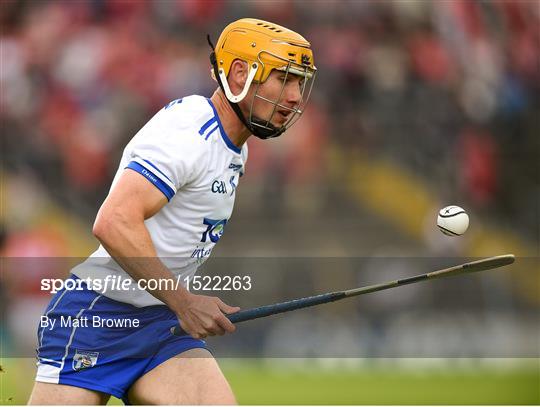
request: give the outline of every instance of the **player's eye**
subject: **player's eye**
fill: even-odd
[[[287,84],[289,84],[293,82],[297,82],[301,88],[302,86],[303,88],[304,78],[300,79],[292,75],[283,75],[281,78],[281,80],[285,82]]]

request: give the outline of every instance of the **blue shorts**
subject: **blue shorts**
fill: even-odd
[[[176,315],[166,306],[137,307],[116,301],[89,289],[83,284],[84,290],[62,290],[55,294],[47,308],[38,328],[38,343],[37,356],[38,362],[37,381],[75,386],[109,394],[127,401],[127,392],[136,380],[163,362],[187,350],[197,348],[206,348],[205,341],[195,339],[189,336],[177,337],[169,330],[178,323]],[[78,279],[75,275],[70,279]]]

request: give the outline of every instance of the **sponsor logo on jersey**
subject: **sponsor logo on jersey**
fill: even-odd
[[[217,180],[212,183],[211,190],[212,193],[225,194],[227,193],[226,185],[224,181],[219,181]]]
[[[244,165],[238,164],[230,163],[229,167],[227,168],[232,169],[236,172],[241,170],[243,166]]]
[[[194,250],[191,255],[191,258],[195,258],[197,259],[197,263],[201,263],[203,259],[209,257],[212,251],[212,248],[200,248],[198,245]]]
[[[201,242],[205,243],[208,239],[215,244],[221,237],[223,235],[225,226],[227,222],[227,219],[217,220],[210,219],[205,217],[202,224],[207,225],[207,229],[203,233],[201,238]]]
[[[85,369],[90,368],[96,365],[99,356],[99,352],[85,351],[77,350],[73,358],[72,365],[73,370],[78,371]]]

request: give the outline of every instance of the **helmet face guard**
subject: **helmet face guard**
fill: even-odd
[[[239,118],[252,134],[262,139],[270,138],[279,136],[294,124],[300,117],[309,99],[316,74],[316,69],[314,65],[309,43],[302,37],[296,33],[283,27],[260,20],[250,19],[242,19],[229,25],[221,35],[216,48],[210,57],[212,65],[214,77],[227,98],[231,106]],[[228,85],[227,78],[232,62],[237,58],[248,62],[249,68],[247,79],[243,89],[238,95],[234,95]],[[283,81],[279,95],[276,100],[271,100],[261,95],[260,90],[261,86],[268,78],[273,69],[284,73]],[[292,74],[300,78],[300,97],[298,103],[292,107],[286,106],[280,103],[288,80]],[[270,104],[272,108],[271,113],[266,117],[257,117],[254,113],[255,100]],[[252,84],[255,88],[249,104],[249,114],[245,117],[238,105],[247,95]],[[275,115],[282,111],[291,112],[285,123],[278,127],[274,126],[271,122]],[[210,45],[214,48],[208,38]]]
[[[275,100],[271,100],[259,94],[261,83],[260,81],[256,83],[255,91],[251,100],[249,112],[248,121],[257,132],[256,136],[264,139],[276,137],[282,134],[296,122],[302,114],[309,99],[316,74],[316,70],[307,66],[299,65],[291,61],[284,60],[285,67],[276,69],[284,73],[283,80],[278,98]],[[300,77],[300,98],[297,104],[291,107],[280,104],[288,79],[290,75],[296,75]],[[264,118],[258,117],[254,115],[254,104],[257,99],[272,105],[272,110],[268,117]],[[278,110],[289,111],[290,115],[285,122],[278,128],[271,123]],[[259,60],[264,70],[264,64],[260,58]],[[274,54],[274,58],[281,58]]]

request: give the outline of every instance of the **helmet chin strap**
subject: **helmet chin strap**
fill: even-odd
[[[221,85],[223,86],[223,90],[226,96],[229,101],[237,104],[238,103],[245,98],[249,90],[249,88],[257,71],[259,67],[257,63],[252,63],[251,67],[243,89],[241,93],[235,96],[230,89],[223,69],[219,69],[218,74],[221,80]]]
[[[210,61],[213,68],[215,78],[220,88],[224,93],[231,107],[239,119],[250,132],[255,136],[261,139],[265,139],[277,137],[283,133],[286,129],[276,127],[262,119],[255,117],[252,118],[252,122],[260,126],[253,126],[244,116],[238,104],[238,102],[244,98],[248,91],[254,76],[258,69],[258,64],[253,64],[247,78],[245,87],[239,95],[233,95],[229,87],[223,70],[219,70],[215,53],[215,48],[210,39],[209,33],[207,36],[207,40],[212,50],[210,57]]]
[[[256,127],[258,134],[253,134],[261,139],[265,139],[278,137],[285,132],[286,128],[278,128],[272,124],[264,120],[257,117],[253,116],[251,120],[254,123],[263,127]]]

